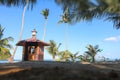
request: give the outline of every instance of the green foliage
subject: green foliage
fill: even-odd
[[[58,46],[57,46],[55,41],[51,40],[50,41],[50,46],[46,48],[50,55],[52,55],[53,60],[62,61],[66,61],[70,62],[68,61],[74,62],[80,60],[80,61],[89,62],[95,62],[95,57],[97,54],[97,53],[102,51],[101,48],[100,50],[98,45],[92,46],[93,45],[88,45],[86,48],[89,50],[85,51],[85,54],[81,55],[80,56],[79,52],[77,52],[74,54],[68,50],[60,51],[58,50],[61,44],[60,42]]]
[[[69,15],[71,20],[72,20],[72,23],[75,23],[82,20],[91,20],[92,19],[94,15],[91,13],[93,8],[96,6],[97,5],[95,5],[89,0],[55,0],[58,5],[62,6],[64,12],[68,6],[69,10],[69,14],[67,15]]]
[[[0,26],[0,59],[8,59],[6,58],[10,57],[11,54],[10,53],[9,49],[13,48],[12,47],[9,43],[9,41],[13,41],[13,38],[12,37],[2,38],[3,36],[4,27],[3,29],[1,25]]]
[[[50,41],[50,47],[48,47],[46,48],[50,55],[52,55],[53,60],[55,60],[55,56],[57,55],[59,51],[58,50],[61,44],[60,42],[58,46],[57,46],[55,41],[51,40]]]
[[[5,60],[11,56],[9,49],[5,48],[1,48],[3,49],[0,51],[0,60]]]
[[[69,14],[69,8],[68,7],[64,10],[66,11],[62,14],[64,15],[61,15],[62,19],[57,23],[71,23],[71,20]]]
[[[66,50],[64,51],[60,51],[58,54],[58,55],[60,59],[60,61],[71,61],[69,59],[71,54],[72,54],[70,51]]]
[[[70,61],[74,62],[78,59],[80,59],[81,55],[79,55],[79,52],[74,53],[76,54],[70,54],[70,59],[69,57]]]
[[[89,55],[91,58],[93,63],[94,61],[95,63],[95,57],[97,53],[102,51],[101,48],[100,50],[98,45],[95,46],[89,45],[85,48],[87,48],[89,50],[84,52]]]
[[[48,17],[49,13],[49,9],[44,9],[46,10],[42,10],[42,14],[45,18],[46,20]]]
[[[28,1],[28,3],[29,5],[27,6],[31,7],[31,10],[35,4],[37,1],[38,0],[0,0],[0,5],[4,5],[9,7],[12,6],[17,6],[17,7],[21,6],[25,6]]]
[[[82,55],[81,55],[78,57],[80,61],[87,62],[91,62],[91,59],[89,55],[88,54],[84,54]]]
[[[72,23],[74,23],[78,22],[82,20],[89,21],[93,20],[95,18],[102,18],[106,20],[112,21],[116,29],[119,29],[120,27],[120,1],[118,0],[93,0],[95,1],[91,0],[55,0],[55,1],[58,5],[62,6],[64,12],[67,6],[69,9],[69,15]]]

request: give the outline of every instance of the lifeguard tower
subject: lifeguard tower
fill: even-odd
[[[49,46],[49,44],[45,42],[41,41],[37,39],[36,38],[37,31],[35,30],[36,29],[32,30],[32,38],[31,38],[24,40],[19,41],[16,45],[19,46],[23,46],[23,50],[22,59],[24,61],[43,61],[44,59],[44,46]]]

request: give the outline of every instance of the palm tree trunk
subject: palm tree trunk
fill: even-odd
[[[44,26],[43,38],[42,40],[45,41],[46,32],[46,28],[47,22],[48,19],[45,19]]]
[[[94,64],[95,61],[95,57],[93,55],[92,57],[92,61]]]
[[[55,61],[55,55],[52,56],[53,61]]]
[[[22,37],[24,29],[24,21],[25,15],[29,1],[30,0],[26,0],[26,6],[25,4],[24,9],[22,15],[22,24],[21,22],[22,26],[21,24],[21,30],[18,41],[20,41]],[[17,50],[18,46],[15,46],[13,53],[13,54],[8,60],[9,62],[13,62],[15,54]]]
[[[66,30],[66,50],[68,50],[68,25],[67,23]]]

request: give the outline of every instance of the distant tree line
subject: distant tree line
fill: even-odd
[[[50,40],[50,46],[46,48],[48,52],[52,57],[54,61],[69,61],[73,62],[80,61],[91,62],[95,62],[95,57],[97,54],[97,53],[102,51],[103,50],[99,48],[99,45],[95,45],[95,46],[88,44],[90,45],[86,46],[87,51],[85,51],[83,55],[80,55],[79,52],[73,53],[68,50],[60,51],[59,50],[59,46],[60,48],[61,44],[60,42],[58,46],[54,40]]]

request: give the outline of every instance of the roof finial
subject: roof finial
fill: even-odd
[[[36,37],[37,32],[36,29],[33,29],[32,32],[32,37]]]

